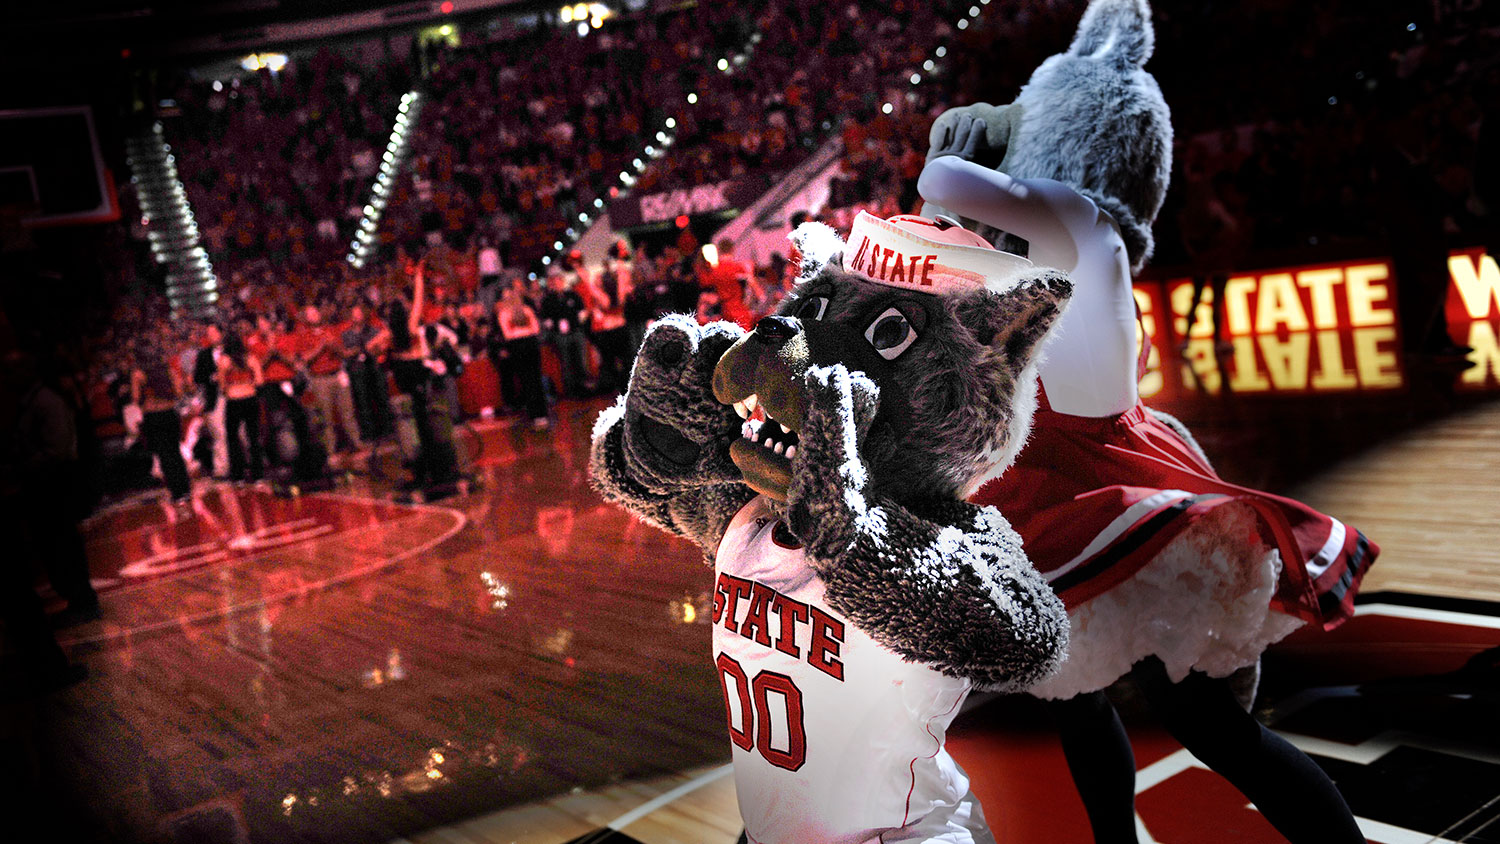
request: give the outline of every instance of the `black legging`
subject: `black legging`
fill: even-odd
[[[541,349],[538,339],[533,336],[508,341],[509,361],[512,376],[518,383],[519,400],[524,410],[532,420],[547,418],[548,410],[542,379],[541,360]]]
[[[142,430],[147,449],[158,457],[165,482],[173,498],[182,498],[190,492],[190,481],[185,462],[179,449],[182,434],[181,419],[175,409],[147,411],[143,415]]]
[[[440,438],[432,425],[429,406],[430,372],[423,361],[396,358],[391,361],[392,372],[397,388],[410,397],[411,410],[418,440],[418,452],[413,463],[414,482],[420,485],[452,481],[458,477],[457,460],[449,438]]]
[[[293,478],[304,482],[319,478],[327,474],[327,456],[321,443],[312,436],[308,411],[298,398],[287,393],[280,382],[270,382],[259,387],[258,395],[265,410],[269,429],[265,438],[273,463],[282,466],[289,464]],[[289,426],[295,445],[295,455],[285,453],[278,435],[281,425]]]
[[[262,445],[260,419],[261,411],[259,399],[253,395],[245,398],[227,399],[225,410],[225,426],[229,458],[230,477],[234,480],[259,481],[264,473],[264,450]],[[249,458],[247,467],[245,440],[249,443]],[[244,429],[245,442],[241,440],[240,427]]]
[[[1096,844],[1136,844],[1134,798],[1135,762],[1131,745],[1115,708],[1101,690],[1064,700],[1050,701],[1049,708],[1053,713],[1075,786],[1085,806]]]
[[[1162,663],[1153,657],[1137,665],[1134,673],[1147,700],[1171,735],[1197,758],[1240,790],[1291,844],[1363,844],[1365,840],[1337,786],[1310,758],[1262,725],[1240,706],[1227,680],[1192,672],[1179,683],[1172,683]],[[1049,704],[1060,729],[1064,751],[1098,844],[1136,843],[1134,814],[1135,764],[1129,741],[1113,707],[1101,691]]]

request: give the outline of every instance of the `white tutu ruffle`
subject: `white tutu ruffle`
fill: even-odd
[[[1171,541],[1160,554],[1128,580],[1072,610],[1069,652],[1057,673],[1028,689],[1029,694],[1048,699],[1063,699],[1105,688],[1127,673],[1136,662],[1153,655],[1162,660],[1171,679],[1178,682],[1192,669],[1220,678],[1255,663],[1266,647],[1292,632],[1304,622],[1270,607],[1283,566],[1279,554],[1259,537],[1255,510],[1239,503],[1216,507]]]

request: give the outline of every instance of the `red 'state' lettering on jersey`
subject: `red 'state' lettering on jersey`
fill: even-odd
[[[843,664],[839,656],[844,633],[843,623],[815,606],[811,606],[812,639],[807,659],[809,664],[841,681],[843,677]]]
[[[805,658],[809,665],[838,680],[843,681],[844,667],[840,656],[845,634],[844,623],[822,609],[796,600],[758,582],[720,572],[716,588],[713,606],[713,619],[727,630],[766,647],[771,647],[793,658],[803,658],[803,651],[796,643],[797,626],[806,625],[810,630],[810,641]],[[740,614],[741,598],[749,598],[744,613]]]
[[[749,609],[739,631],[744,638],[751,638],[762,646],[771,647],[771,641],[768,634],[769,623],[768,614],[775,592],[757,581],[751,585],[753,590]]]
[[[740,598],[750,596],[752,590],[750,581],[721,574],[715,598],[714,621],[719,621],[722,615],[725,629],[737,633],[737,611]]]
[[[780,630],[775,646],[778,650],[794,658],[801,658],[801,649],[795,644],[795,625],[800,622],[807,622],[808,616],[808,606],[776,592],[773,603],[773,608],[780,620]]]

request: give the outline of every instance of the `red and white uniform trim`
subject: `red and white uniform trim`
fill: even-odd
[[[1329,630],[1352,615],[1354,592],[1380,549],[1360,532],[1295,500],[1224,482],[1178,434],[1138,405],[1118,416],[1095,418],[1059,414],[1048,407],[1043,393],[1030,440],[1006,475],[982,488],[971,501],[999,508],[1021,535],[1029,558],[1071,610],[1134,576],[1177,536],[1215,508],[1236,502],[1251,506],[1259,517],[1261,538],[1284,562],[1273,608]],[[1112,482],[1120,478],[1131,478],[1132,484]]]

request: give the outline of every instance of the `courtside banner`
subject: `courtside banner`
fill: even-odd
[[[679,217],[722,212],[745,208],[761,196],[769,186],[768,180],[758,175],[748,175],[739,178],[674,190],[639,194],[610,202],[608,207],[611,227],[618,231],[672,221]]]

